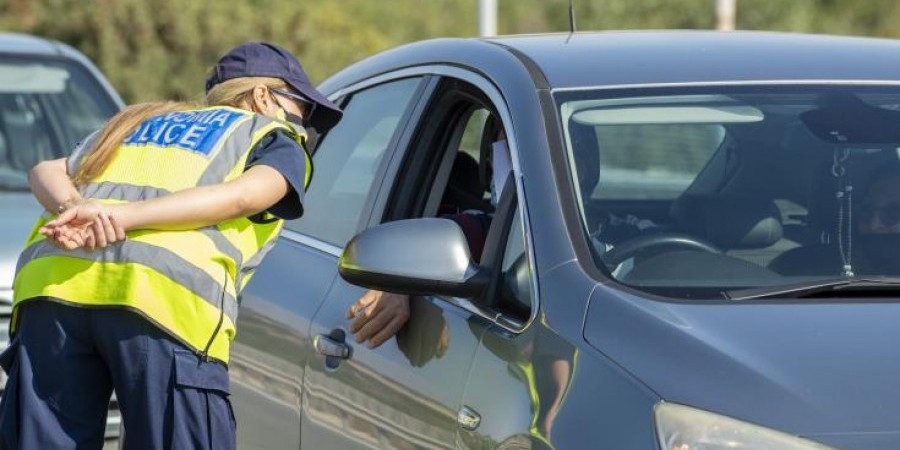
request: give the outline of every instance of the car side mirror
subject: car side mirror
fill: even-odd
[[[413,295],[443,295],[468,298],[478,297],[488,286],[490,281],[487,269],[480,267],[472,261],[467,242],[463,232],[453,220],[439,218],[421,218],[390,222],[370,228],[356,235],[347,245],[339,261],[339,273],[349,283],[368,288],[397,293]]]

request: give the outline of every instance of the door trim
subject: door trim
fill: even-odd
[[[281,233],[281,237],[293,242],[309,247],[322,252],[339,258],[343,252],[342,248],[318,239],[292,230],[283,229]]]

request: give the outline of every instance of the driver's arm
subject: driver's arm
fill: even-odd
[[[406,295],[373,290],[369,290],[348,308],[346,319],[354,319],[348,331],[356,336],[356,342],[360,343],[368,341],[369,348],[376,348],[392,337],[397,334],[410,317],[410,298]],[[460,213],[441,217],[455,221],[466,237],[471,256],[476,261],[480,260],[485,240],[491,221],[491,216],[487,214],[472,214]]]

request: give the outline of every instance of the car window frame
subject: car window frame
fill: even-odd
[[[531,232],[530,216],[524,186],[524,177],[515,134],[515,127],[506,98],[495,84],[478,73],[475,68],[431,64],[406,68],[375,77],[369,81],[378,81],[401,78],[418,74],[429,74],[433,76],[431,90],[424,102],[419,104],[419,115],[414,118],[414,126],[405,128],[409,138],[419,133],[426,107],[436,100],[436,90],[442,80],[453,79],[463,82],[477,89],[490,103],[489,107],[496,113],[504,129],[508,131],[506,135],[513,173],[517,208],[523,229],[524,244],[530,270],[532,295],[530,315],[524,323],[500,312],[479,305],[471,300],[457,297],[440,297],[450,304],[491,322],[506,332],[517,335],[527,331],[535,321],[540,310],[541,300],[533,239]],[[413,143],[412,139],[404,141],[405,145],[393,152],[391,160],[392,167],[383,179],[388,186],[382,186],[379,190],[378,204],[383,212],[397,175],[396,174],[411,148]],[[367,226],[373,226],[382,222],[385,218],[373,213]],[[343,95],[345,89],[337,90],[335,95]],[[501,251],[507,247],[504,242]]]
[[[420,115],[427,101],[429,89],[433,89],[433,82],[429,74],[412,74],[398,77],[378,77],[354,84],[326,96],[332,101],[342,107],[346,105],[356,93],[385,84],[409,78],[421,78],[410,103],[399,119],[399,124],[389,140],[384,154],[375,172],[374,179],[379,181],[374,181],[372,187],[367,195],[357,223],[355,233],[359,232],[368,227],[371,222],[371,217],[378,216],[375,212],[380,210],[378,204],[383,208],[384,201],[379,202],[384,185],[384,181],[391,176],[389,168],[397,157],[398,150],[405,147],[411,138],[410,124],[415,123]],[[343,246],[339,246],[302,232],[286,228],[282,229],[281,237],[339,258],[343,250]],[[319,139],[320,142],[328,136],[325,132]]]

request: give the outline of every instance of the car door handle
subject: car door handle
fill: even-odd
[[[318,334],[314,339],[313,344],[316,352],[327,357],[342,359],[347,359],[350,357],[351,351],[350,347],[341,340],[338,340],[331,336],[323,334]]]

